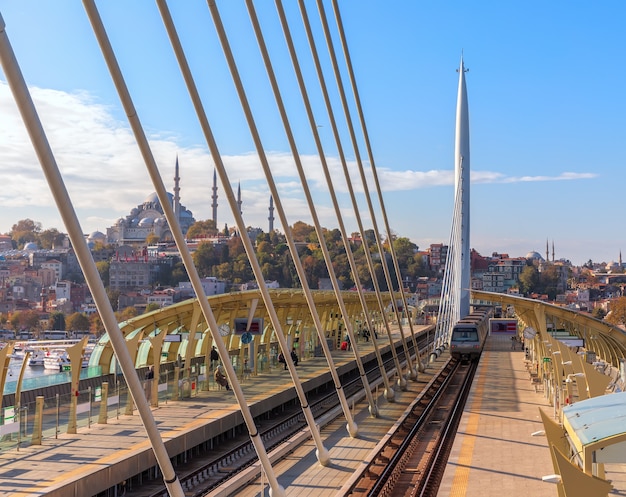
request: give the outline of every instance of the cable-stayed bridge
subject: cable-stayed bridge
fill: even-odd
[[[312,9],[300,0],[301,23],[297,27],[287,19],[281,1],[276,2],[280,24],[303,106],[355,282],[356,292],[342,292],[334,270],[314,197],[276,73],[273,54],[269,52],[265,32],[251,0],[244,3],[284,132],[324,257],[333,291],[321,292],[311,289],[290,230],[290,221],[260,131],[260,117],[254,114],[232,47],[236,33],[227,33],[216,1],[207,4],[238,99],[280,222],[299,278],[301,289],[272,291],[267,286],[225,164],[177,26],[165,0],[157,0],[159,13],[203,136],[221,182],[259,290],[207,299],[180,226],[176,206],[171,204],[130,89],[94,0],[84,0],[85,12],[108,69],[197,298],[197,299],[118,324],[88,247],[56,157],[51,147],[10,42],[10,24],[3,27],[0,39],[0,62],[108,335],[92,353],[92,363],[111,375],[119,368],[128,385],[170,495],[183,495],[183,490],[151,410],[158,398],[158,382],[153,382],[147,398],[136,368],[181,360],[188,365],[202,357],[206,372],[211,370],[210,350],[215,347],[273,496],[284,494],[249,406],[242,383],[243,378],[256,372],[263,360],[272,361],[280,356],[290,375],[320,466],[330,466],[332,459],[310,407],[292,351],[301,357],[324,357],[350,437],[358,438],[359,430],[332,352],[339,346],[351,348],[371,416],[377,417],[379,408],[357,344],[367,337],[380,374],[384,398],[392,403],[397,391],[403,391],[446,349],[452,325],[469,312],[469,122],[464,62],[460,63],[455,156],[455,198],[448,258],[437,324],[431,339],[420,347],[418,335],[432,332],[416,325],[392,242],[393,237],[356,81],[338,2],[317,2],[317,18],[323,36],[316,38],[311,27]],[[330,169],[309,95],[313,89],[321,94],[350,202],[350,215],[357,223],[374,289],[363,290],[346,226],[345,216],[337,196],[336,172]],[[583,330],[589,330],[609,361],[623,356],[623,340],[604,340],[612,331],[587,321]],[[546,332],[549,312],[520,300],[513,304],[520,318],[539,332]],[[295,28],[307,40],[316,76],[312,81],[305,79],[293,39]],[[380,265],[388,292],[380,288],[373,254],[390,263]],[[68,433],[76,433],[76,401],[72,401]],[[321,68],[320,53],[326,52],[332,68],[330,76]],[[72,374],[72,392],[78,396],[78,367]],[[191,382],[191,370],[183,367],[181,381]],[[348,155],[355,157],[356,172],[348,166]],[[482,294],[482,299],[500,301],[500,296]],[[569,315],[561,319],[574,324],[579,318]],[[364,232],[371,228],[375,240],[370,240]],[[79,346],[69,354],[80,358]],[[390,354],[390,362],[383,361],[383,353]],[[330,98],[330,87],[339,97]]]

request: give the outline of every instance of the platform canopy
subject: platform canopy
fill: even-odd
[[[621,464],[626,463],[626,392],[615,393],[603,395],[578,402],[562,408],[563,426],[577,454],[582,455],[584,473],[592,474],[592,463],[614,463]]]

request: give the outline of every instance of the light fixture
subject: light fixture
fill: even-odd
[[[551,483],[560,483],[561,481],[561,476],[557,474],[553,474],[551,475],[547,475],[542,477],[542,481],[544,482]]]
[[[568,383],[569,383],[573,382],[572,377],[577,377],[575,378],[581,377],[585,377],[585,375],[584,373],[578,372],[579,373],[568,374],[566,380],[564,380]]]
[[[543,430],[538,430],[540,431],[536,431],[532,433],[531,432],[531,436],[543,436],[545,435],[545,431]]]
[[[567,366],[572,365],[572,361],[570,360],[560,363],[564,366]]]

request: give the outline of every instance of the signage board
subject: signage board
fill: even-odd
[[[234,330],[235,334],[240,334],[248,332],[254,335],[262,334],[263,329],[263,318],[252,318],[249,329],[248,326],[248,318],[235,318],[234,323]]]

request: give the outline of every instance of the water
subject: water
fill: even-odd
[[[71,382],[71,371],[60,372],[56,370],[47,369],[42,366],[33,367],[26,364],[21,389],[23,391]],[[22,359],[11,359],[10,361],[3,395],[15,393],[22,363]],[[80,374],[80,379],[102,375],[101,367],[96,367],[82,368]]]

